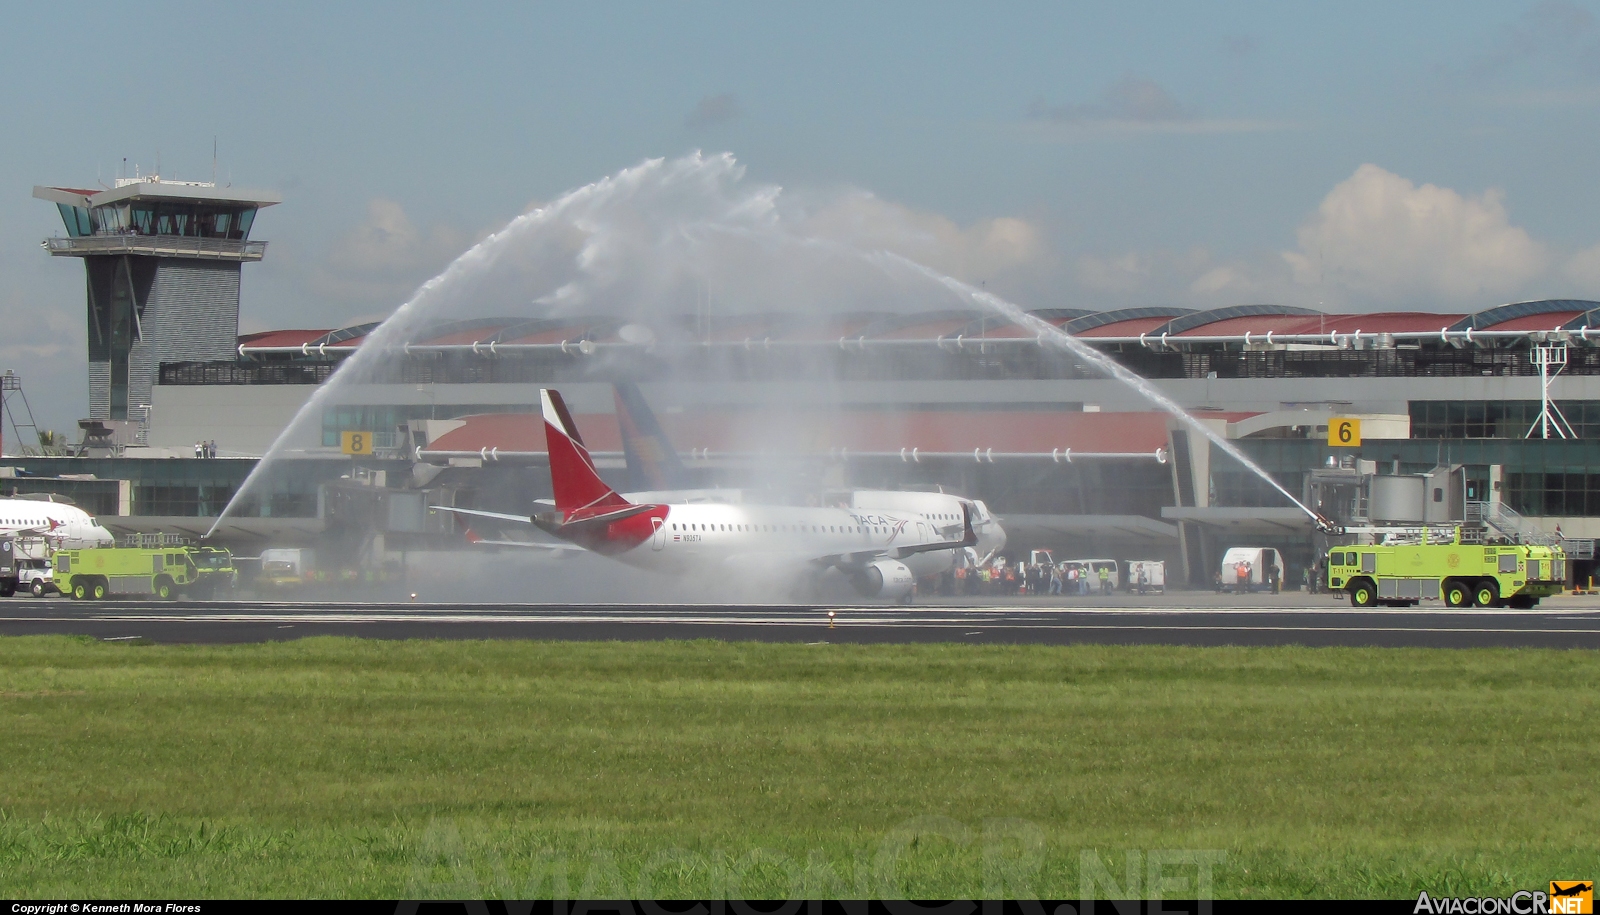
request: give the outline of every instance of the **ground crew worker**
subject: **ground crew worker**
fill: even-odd
[[[1112,587],[1109,567],[1101,566],[1098,573],[1101,587],[1101,591],[1103,595],[1110,595],[1112,592]]]

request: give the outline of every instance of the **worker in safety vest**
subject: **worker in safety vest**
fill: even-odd
[[[1112,591],[1111,573],[1109,567],[1101,566],[1098,572],[1102,595],[1110,595]]]

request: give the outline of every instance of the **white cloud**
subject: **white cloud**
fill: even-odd
[[[1047,268],[1052,258],[1043,232],[1037,225],[1023,218],[1007,216],[979,220],[964,227],[942,214],[919,210],[862,192],[844,195],[811,213],[801,226],[802,232],[870,250],[879,249],[893,252],[967,282],[1002,280],[1013,274]]]
[[[1380,304],[1409,303],[1472,306],[1513,293],[1546,270],[1551,259],[1546,247],[1510,221],[1500,189],[1490,189],[1477,196],[1465,196],[1452,189],[1429,184],[1420,185],[1368,163],[1331,190],[1314,213],[1298,230],[1299,250],[1282,254],[1301,285],[1339,287]]]
[[[452,227],[438,225],[425,229],[419,228],[396,201],[378,198],[370,200],[365,221],[335,241],[325,262],[317,268],[311,283],[320,294],[353,305],[377,305],[389,307],[400,305],[419,284],[436,274],[474,241],[468,234]]]
[[[1575,253],[1563,266],[1562,272],[1567,279],[1575,284],[1579,294],[1590,296],[1600,295],[1600,243]]]

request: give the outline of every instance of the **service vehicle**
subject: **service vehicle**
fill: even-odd
[[[1120,564],[1115,559],[1067,559],[1060,564],[1063,575],[1070,569],[1077,568],[1081,575],[1087,575],[1090,589],[1096,591],[1101,587],[1100,570],[1107,569],[1113,589],[1120,588],[1122,580],[1120,572]]]
[[[1442,600],[1450,607],[1507,607],[1530,610],[1543,598],[1562,592],[1566,581],[1566,556],[1561,546],[1509,543],[1487,543],[1465,535],[1459,526],[1449,533],[1423,533],[1410,542],[1389,542],[1378,545],[1335,546],[1329,550],[1327,563],[1329,592],[1347,594],[1353,606],[1414,606],[1422,600]]]
[[[20,558],[16,560],[18,589],[29,593],[36,597],[42,597],[49,593],[58,592],[53,575],[53,561],[46,559],[30,559]]]
[[[309,549],[285,548],[275,548],[261,550],[259,584],[270,589],[290,588],[302,586],[311,579],[314,562],[314,551]]]
[[[1158,560],[1129,560],[1127,564],[1126,588],[1130,591],[1141,591],[1141,572],[1143,575],[1143,591],[1165,592],[1165,562]]]
[[[1279,585],[1285,567],[1281,556],[1276,549],[1255,547],[1231,547],[1225,551],[1220,566],[1220,590],[1238,593],[1271,590],[1273,569],[1279,577]]]
[[[112,596],[147,595],[163,600],[175,599],[181,594],[200,597],[212,596],[232,588],[235,575],[230,553],[224,549],[189,545],[172,538],[159,538],[147,535],[130,540],[135,545],[59,551],[54,558],[54,578],[61,591],[78,600],[100,600]]]

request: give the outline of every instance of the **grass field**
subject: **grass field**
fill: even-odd
[[[1600,758],[1600,655],[1584,652],[1311,649],[777,645],[708,643],[388,642],[318,639],[260,646],[170,647],[25,637],[0,641],[0,896],[18,898],[101,896],[722,895],[1079,896],[1098,874],[1093,896],[1148,892],[1153,871],[1173,897],[1193,896],[1205,860],[1218,897],[1374,896],[1503,893],[1561,878],[1594,878],[1600,849],[1590,807]]]

